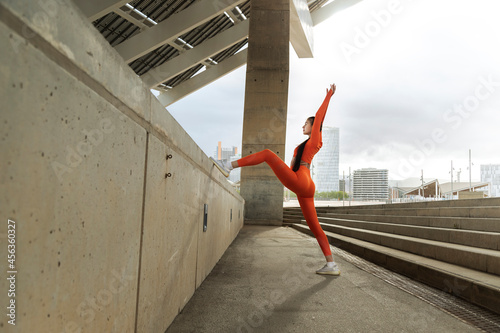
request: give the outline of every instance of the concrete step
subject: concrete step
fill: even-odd
[[[379,222],[401,224],[409,225],[433,227],[454,229],[469,230],[492,232],[500,232],[500,218],[469,218],[447,217],[411,216],[381,215],[354,214],[323,213],[318,216],[333,218],[346,219],[360,220],[372,222]]]
[[[484,272],[493,274],[500,275],[500,251],[473,247],[417,238],[380,232],[326,224],[320,223],[323,230],[346,236],[414,254],[433,259]]]
[[[299,219],[293,219],[283,218],[283,221],[281,221],[285,224],[301,223],[301,220]]]
[[[284,217],[285,215],[288,216],[301,216],[303,215],[301,211],[291,211],[293,212],[288,211],[284,211],[283,213]]]
[[[303,219],[303,216],[295,215],[293,215],[283,214],[283,218],[296,219]]]
[[[331,244],[379,265],[441,290],[446,291],[470,302],[488,309],[500,315],[500,277],[495,275],[428,258],[380,245],[335,233],[329,231],[325,232]],[[314,237],[312,233],[306,225],[295,224],[291,227]]]
[[[381,208],[372,206],[372,208],[359,209],[347,208],[338,208],[332,209],[320,207],[317,208],[317,213],[320,214],[330,213],[351,214],[386,215],[411,216],[426,216],[449,217],[478,218],[500,218],[500,207],[495,206],[493,207],[489,206],[475,207],[445,207],[423,208],[397,208],[393,207]]]
[[[421,208],[444,207],[467,207],[496,206],[500,206],[500,198],[483,198],[481,199],[475,199],[453,200],[449,200],[431,201],[421,202],[403,203],[387,204],[384,206],[397,206],[403,208]]]
[[[284,210],[283,215],[283,223],[300,223],[303,218],[303,216],[302,212],[285,212]]]
[[[283,212],[292,213],[301,212],[301,208],[299,207],[285,207],[287,208],[283,208]]]
[[[390,223],[339,218],[325,217],[319,217],[319,221],[326,224],[343,226],[347,227],[374,231],[411,237],[432,240],[442,242],[462,245],[494,250],[500,250],[500,233],[492,232],[481,232],[477,231],[443,228]]]
[[[284,212],[283,217],[286,218],[284,217],[289,218],[303,218],[303,215],[301,214],[285,214]]]
[[[354,209],[358,210],[363,209],[382,208],[380,209],[393,208],[419,208],[454,207],[500,207],[500,198],[485,198],[481,199],[452,200],[428,201],[422,202],[400,203],[387,204],[373,205],[360,205],[354,206],[332,207],[323,207],[329,209],[337,209],[339,208]]]

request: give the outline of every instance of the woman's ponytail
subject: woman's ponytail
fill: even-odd
[[[299,170],[300,166],[301,159],[303,152],[305,146],[309,139],[307,139],[299,145],[296,156],[295,157],[295,161],[292,170],[295,172]]]

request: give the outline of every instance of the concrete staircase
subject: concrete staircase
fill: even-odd
[[[331,244],[396,272],[450,293],[500,314],[500,198],[479,199],[362,206],[342,207],[317,207],[319,221]],[[312,235],[299,208],[284,208],[283,222],[302,232]]]

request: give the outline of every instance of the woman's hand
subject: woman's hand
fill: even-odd
[[[334,94],[336,90],[336,86],[335,84],[331,84],[330,86],[330,90],[332,90],[332,95]],[[329,90],[327,87],[327,95],[329,91]]]

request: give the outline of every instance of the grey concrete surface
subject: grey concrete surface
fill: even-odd
[[[341,277],[319,276],[313,272],[324,265],[324,259],[315,239],[289,228],[246,225],[207,278],[168,329],[166,333],[201,332],[477,332],[476,329],[429,304],[395,287],[339,258],[335,258],[341,270]]]
[[[5,311],[0,320],[0,332],[164,332],[223,254],[243,225],[244,201],[198,146],[71,1],[34,2],[27,0],[0,0],[0,99],[2,103],[0,114],[0,215],[6,226],[0,233],[0,257],[7,259],[7,219],[15,222],[15,246],[15,258],[9,267],[16,275],[9,281],[6,268],[0,280],[0,302]],[[207,227],[204,231],[205,203]]]
[[[248,51],[246,72],[244,110],[242,139],[242,156],[246,156],[268,148],[284,160],[285,153],[289,72],[290,8],[290,0],[251,0],[252,20],[250,20],[248,38]],[[241,169],[241,194],[245,201],[245,224],[282,225],[283,217],[282,203],[283,197],[283,186],[266,163]]]

